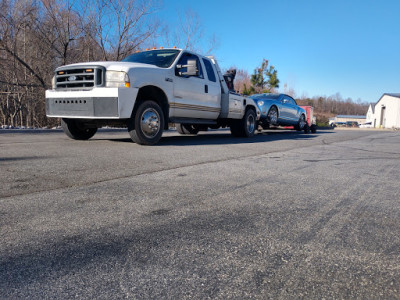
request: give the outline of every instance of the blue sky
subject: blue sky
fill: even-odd
[[[247,70],[251,75],[255,68],[261,64],[263,58],[268,59],[271,65],[276,67],[280,81],[280,91],[282,91],[285,83],[296,91],[296,96],[329,96],[340,93],[343,98],[351,97],[356,102],[358,98],[365,102],[377,102],[382,94],[400,92],[400,0],[363,1],[357,0],[339,0],[335,1],[321,0],[287,0],[273,1],[251,0],[244,1],[210,0],[193,1],[165,0],[159,13],[160,18],[172,24],[178,21],[177,11],[182,13],[189,8],[198,14],[204,31],[203,38],[206,50],[209,37],[215,34],[218,40],[218,45],[213,52],[222,68],[233,66]]]

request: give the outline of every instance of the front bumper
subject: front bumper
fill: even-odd
[[[130,118],[138,92],[138,88],[110,88],[101,87],[88,90],[70,90],[66,91],[54,90],[46,90],[46,114],[48,117],[69,118],[102,119],[125,119]]]

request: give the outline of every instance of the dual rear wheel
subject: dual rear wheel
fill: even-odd
[[[179,133],[185,135],[183,134],[188,134],[197,135],[200,129],[200,127],[199,125],[191,124],[178,124],[177,123],[176,128],[178,132]]]
[[[248,109],[245,114],[243,118],[238,120],[232,120],[232,122],[230,128],[231,134],[236,137],[250,137],[254,136],[255,131],[256,127],[256,114],[254,110],[252,109]]]

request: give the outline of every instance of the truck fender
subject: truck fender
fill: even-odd
[[[136,111],[140,104],[147,100],[151,100],[157,102],[161,108],[163,112],[164,116],[164,129],[168,129],[169,111],[169,105],[168,98],[165,92],[160,88],[154,85],[147,85],[139,88],[139,89],[135,102],[132,112],[132,117],[135,115]]]

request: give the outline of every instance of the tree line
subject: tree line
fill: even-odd
[[[298,98],[296,100],[299,105],[310,105],[314,107],[314,114],[316,117],[319,125],[328,125],[329,121],[329,118],[333,117],[337,115],[366,115],[367,111],[368,111],[369,103],[365,103],[360,100],[355,102],[350,98],[345,99],[338,93],[331,96],[316,96],[311,98],[307,97]]]
[[[165,24],[156,16],[161,7],[159,0],[94,0],[89,3],[85,0],[0,0],[0,125],[32,127],[55,126],[59,121],[52,119],[47,119],[45,115],[45,90],[51,88],[51,81],[56,67],[71,63],[90,61],[102,61],[119,60],[136,51],[156,46],[160,43],[196,50],[199,42],[204,39],[201,23],[197,14],[190,10],[178,13],[178,24],[173,28]],[[210,52],[215,42],[215,36],[210,41]]]
[[[197,14],[190,10],[178,14],[178,22],[175,28],[164,23],[157,16],[157,11],[161,9],[161,4],[156,0],[92,0],[89,6],[85,0],[0,0],[0,125],[28,127],[58,126],[58,121],[52,118],[48,120],[45,115],[45,90],[51,88],[51,81],[56,67],[71,63],[89,61],[119,60],[133,52],[161,44],[172,45],[204,53],[210,53],[217,42],[214,36],[210,37],[208,49],[200,49],[198,45],[205,40],[200,20]],[[275,67],[264,59],[251,76],[245,71],[239,69],[236,74],[235,89],[244,94],[264,92],[276,92],[280,84]],[[349,112],[359,113],[359,105],[351,102],[321,97],[317,99],[301,99],[313,105],[318,113],[326,110],[342,114]]]

